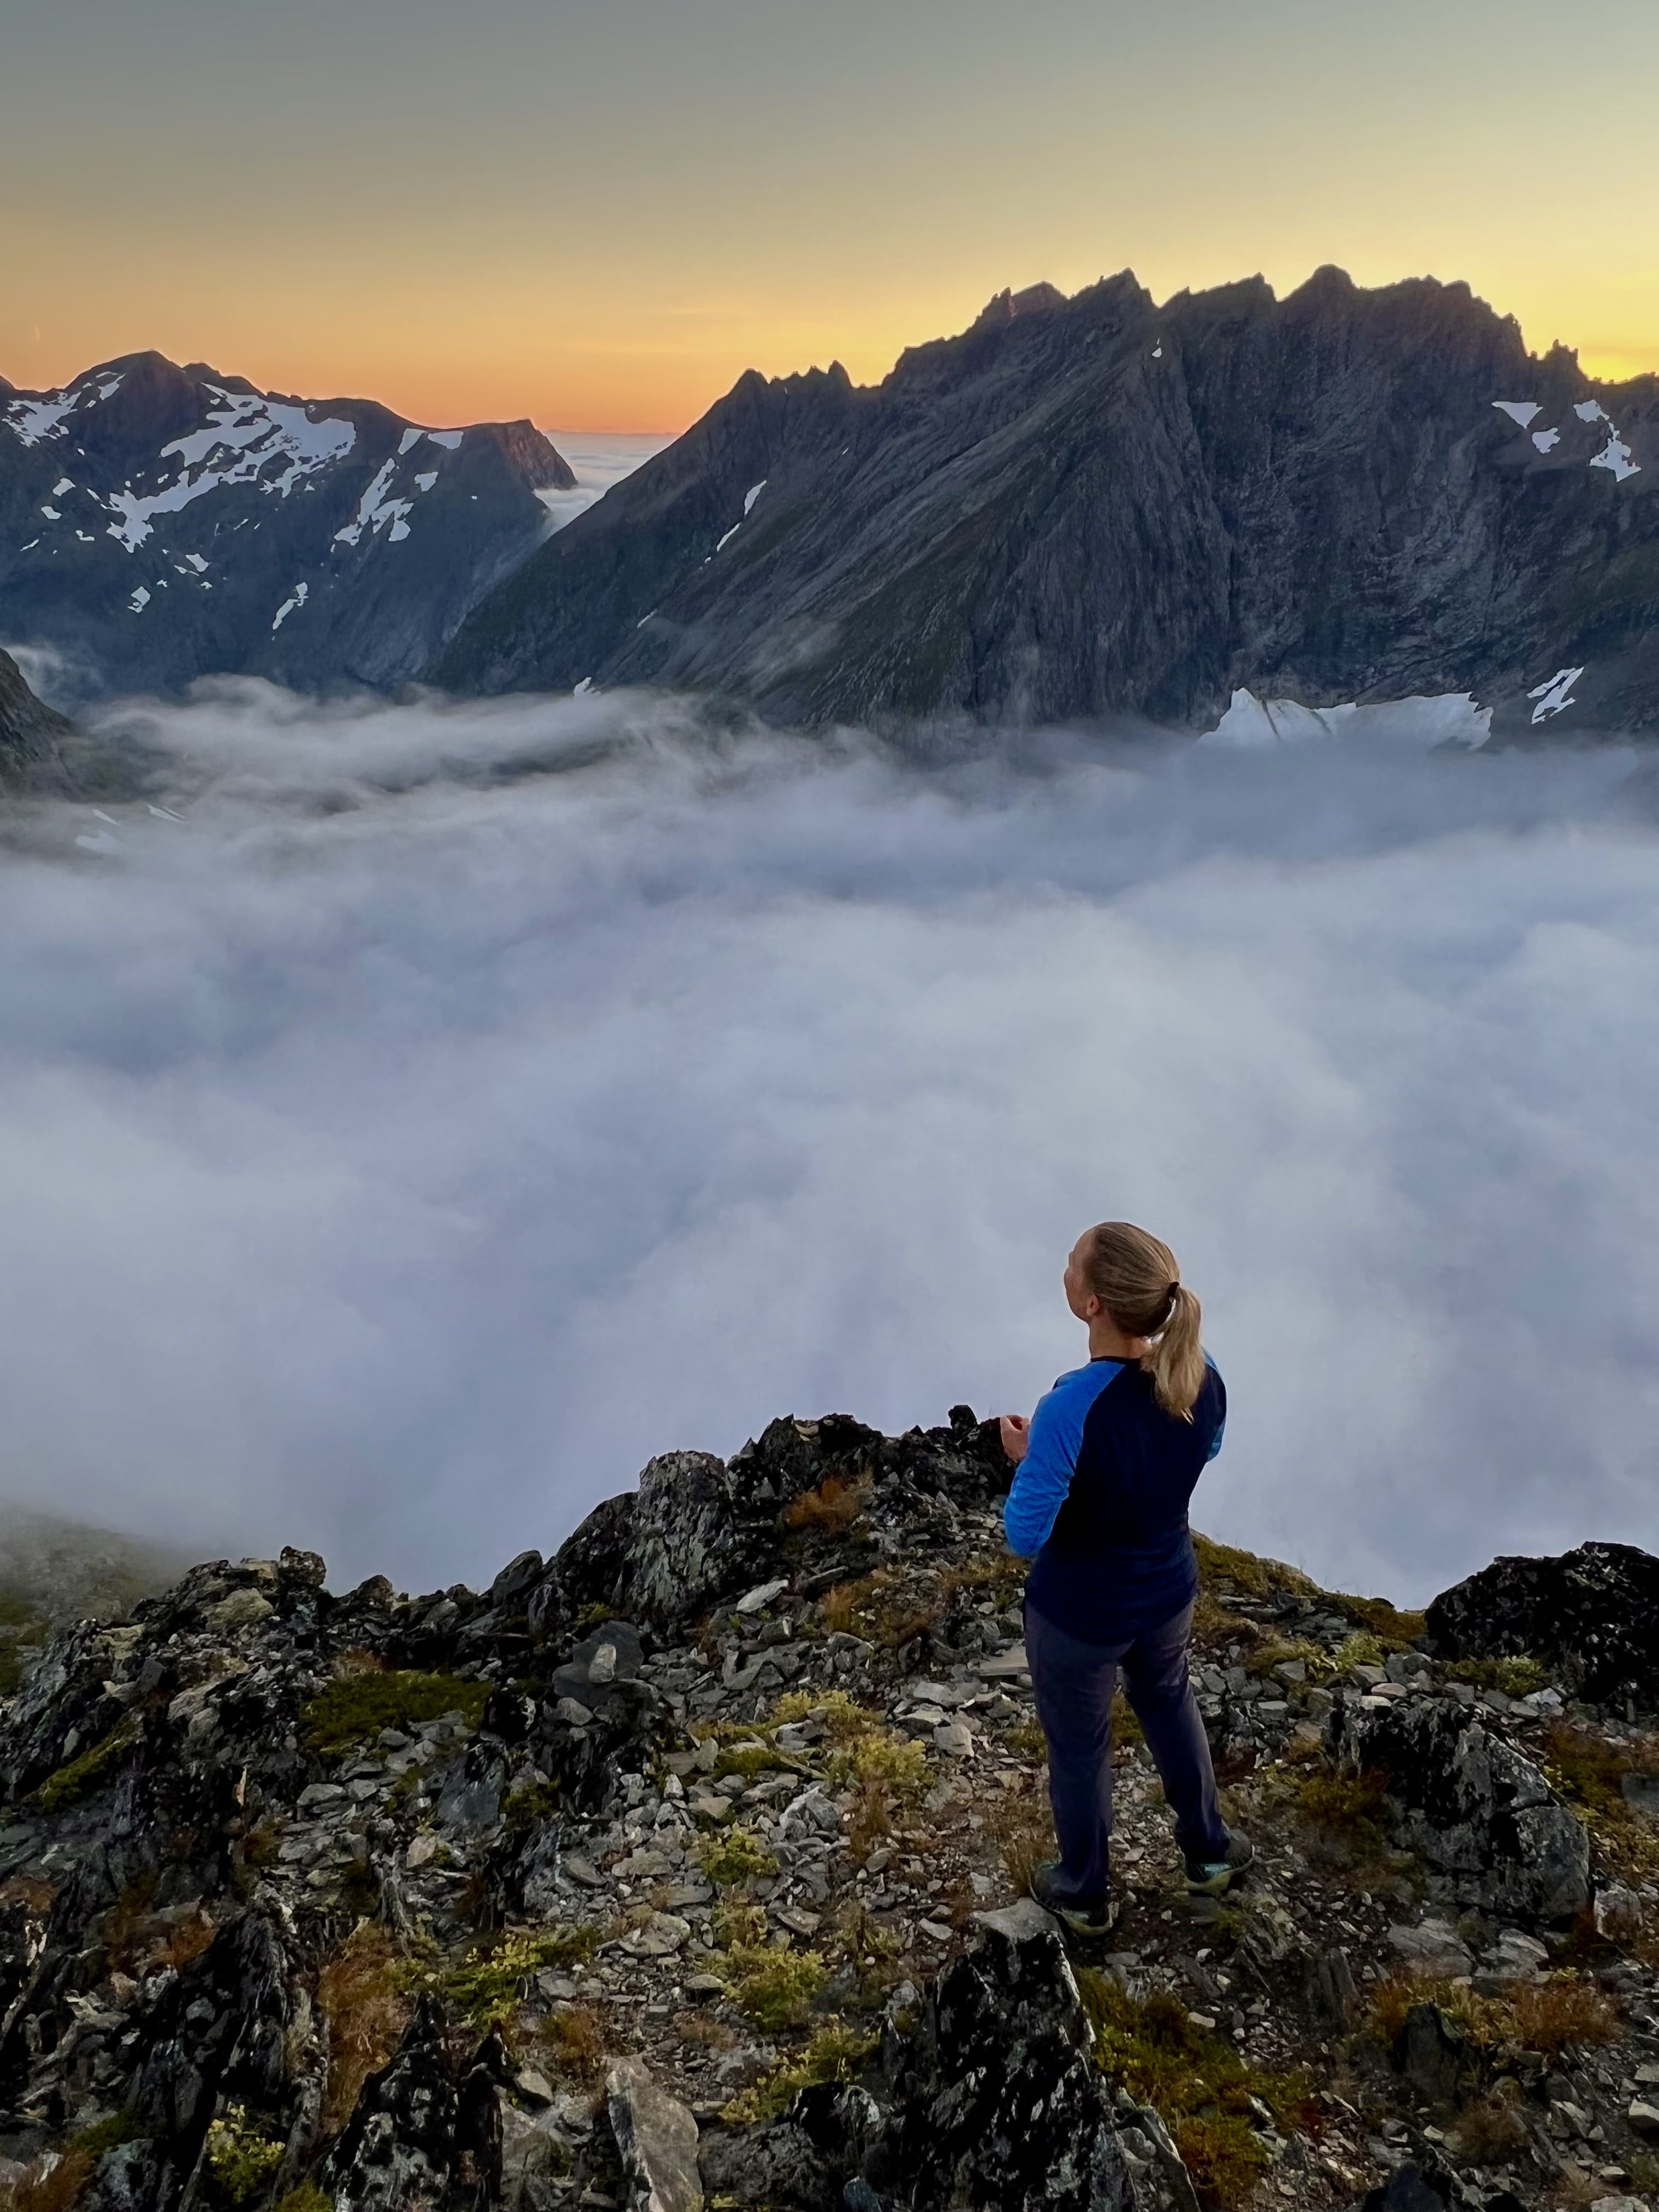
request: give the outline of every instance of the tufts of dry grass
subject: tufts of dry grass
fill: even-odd
[[[1553,2061],[1568,2047],[1602,2046],[1615,2041],[1620,2033],[1619,2014],[1605,1993],[1594,1984],[1571,1976],[1553,1976],[1542,1982],[1517,1984],[1505,2002],[1513,2017],[1517,2040]]]
[[[1620,2016],[1601,1990],[1577,1976],[1558,1974],[1537,1982],[1516,1984],[1503,1997],[1479,1997],[1465,1984],[1420,1976],[1397,1976],[1378,1984],[1372,1997],[1371,2018],[1374,2033],[1385,2045],[1392,2047],[1404,2029],[1407,2014],[1415,2003],[1432,2002],[1466,2029],[1475,2053],[1485,2060],[1508,2045],[1518,2045],[1554,2061],[1569,2048],[1605,2045],[1618,2039]]]
[[[606,2052],[604,2023],[596,2011],[586,2005],[573,2003],[548,2016],[540,2028],[538,2043],[551,2066],[586,2085],[594,2085],[604,2076]]]
[[[782,1518],[785,1528],[796,1531],[813,1530],[831,1534],[843,1533],[861,1517],[868,1505],[872,1478],[866,1470],[855,1477],[832,1475],[816,1489],[797,1495],[784,1510]]]
[[[1613,1742],[1589,1729],[1557,1720],[1543,1733],[1541,1761],[1552,1786],[1579,1813],[1591,1828],[1609,1860],[1624,1877],[1638,1883],[1659,1873],[1659,1832],[1625,1799],[1621,1784],[1626,1774],[1659,1774],[1659,1737],[1649,1736]]]
[[[853,1855],[861,1864],[893,1829],[894,1801],[891,1790],[879,1780],[862,1781],[855,1791],[848,1820],[848,1845]]]
[[[317,2001],[328,2028],[330,2062],[324,2122],[331,2130],[344,2125],[366,2079],[388,2063],[407,2026],[413,2008],[406,1990],[406,1966],[389,1937],[379,1927],[361,1924],[323,1963],[318,1976]]]
[[[1005,1869],[1017,1894],[1028,1894],[1036,1869],[1054,1855],[1054,1843],[1051,1817],[1046,1802],[1033,1790],[1028,1793],[1010,1791],[989,1817],[989,1826]]]
[[[1460,2115],[1449,2131],[1449,2144],[1462,2161],[1478,2166],[1502,2165],[1529,2148],[1530,2137],[1522,2117],[1511,2099],[1496,2092],[1471,2104]]]
[[[87,2151],[72,2148],[61,2154],[44,2154],[29,2163],[16,2179],[0,2186],[0,2212],[71,2212],[87,2187],[94,2169],[94,2160]]]

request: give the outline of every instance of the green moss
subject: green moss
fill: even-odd
[[[1283,1589],[1308,1595],[1318,1595],[1318,1587],[1304,1573],[1284,1563],[1255,1555],[1194,1532],[1194,1543],[1202,1580],[1208,1584],[1228,1583],[1241,1595],[1264,1597]]]
[[[124,2109],[80,2131],[70,2139],[70,2148],[83,2152],[95,2161],[107,2151],[137,2138],[141,2133],[132,2112]]]
[[[137,1738],[137,1725],[131,1717],[125,1718],[100,1741],[52,1774],[35,1791],[36,1801],[44,1813],[53,1815],[101,1785]]]
[[[1317,1679],[1332,1672],[1332,1656],[1320,1645],[1306,1638],[1263,1638],[1244,1661],[1247,1674],[1258,1678],[1270,1674],[1283,1662],[1301,1662],[1306,1669],[1309,1679]]]
[[[1460,1661],[1447,1669],[1451,1677],[1485,1690],[1496,1690],[1515,1699],[1528,1696],[1547,1686],[1549,1676],[1545,1668],[1536,1660],[1525,1655],[1513,1657]]]
[[[920,1796],[927,1789],[928,1781],[926,1747],[918,1741],[873,1731],[855,1738],[849,1745],[832,1754],[826,1765],[830,1779],[840,1787],[849,1784],[881,1784],[899,1798]]]
[[[559,1808],[559,1795],[555,1784],[526,1784],[510,1791],[503,1808],[503,1821],[507,1841],[516,1849],[538,1827],[556,1816]]]
[[[716,1886],[726,1887],[755,1877],[775,1874],[778,1863],[752,1830],[738,1825],[725,1831],[705,1838],[698,1844],[696,1856],[702,1871]]]
[[[306,2180],[284,2195],[276,2207],[276,2212],[335,2212],[334,2199],[313,2183]]]
[[[308,1703],[301,1717],[302,1738],[308,1751],[323,1755],[340,1754],[388,1727],[405,1729],[459,1710],[469,1727],[478,1725],[489,1692],[489,1685],[469,1678],[413,1671],[374,1669],[355,1672],[335,1679]]]
[[[803,2088],[817,2084],[854,2081],[880,2039],[836,2020],[819,2030],[810,2041],[724,2107],[720,2117],[729,2124],[754,2125],[780,2118]]]
[[[1376,1770],[1363,1770],[1354,1774],[1323,1767],[1306,1776],[1296,1791],[1298,1810],[1325,1835],[1336,1837],[1352,1847],[1380,1852],[1383,1845],[1383,1824],[1387,1791],[1387,1777]]]
[[[798,1723],[817,1714],[830,1741],[839,1745],[883,1726],[883,1716],[839,1689],[822,1692],[798,1690],[784,1693],[773,1708],[769,1726]]]
[[[482,2033],[507,2025],[523,2000],[526,1984],[534,1974],[545,1968],[563,1966],[591,1957],[599,1942],[599,1931],[592,1927],[566,1927],[533,1932],[518,1931],[494,1938],[463,1961],[428,1966],[416,1973],[416,1983],[443,1998]]]
[[[802,2025],[809,2015],[811,2004],[828,1980],[828,1969],[821,1954],[814,1950],[797,1950],[756,1942],[733,1942],[726,1951],[711,1960],[713,1969],[725,1979],[732,1999],[755,2025],[772,2033]]]
[[[762,1773],[778,1771],[781,1766],[793,1763],[769,1743],[740,1742],[719,1751],[713,1771],[714,1778],[736,1774],[750,1782]]]
[[[1288,2131],[1306,2126],[1309,2092],[1301,2076],[1268,2073],[1249,2067],[1226,2042],[1200,2028],[1176,1999],[1159,1992],[1138,2001],[1097,1972],[1085,1969],[1078,1977],[1094,2031],[1097,2058],[1104,2072],[1139,2102],[1157,2109],[1167,2125],[1203,2199],[1217,2208],[1232,2208],[1245,2202],[1270,2161],[1251,2123],[1252,2099],[1265,2106],[1279,2126]]]
[[[1362,1628],[1376,1637],[1387,1651],[1413,1648],[1425,1632],[1425,1617],[1421,1613],[1400,1611],[1386,1600],[1334,1593],[1330,1599],[1333,1608],[1346,1612]]]
[[[282,2141],[264,2133],[240,2106],[232,2105],[209,2126],[205,2148],[206,2163],[221,2191],[234,2205],[246,2204],[269,2185],[281,2163],[285,2148]]]

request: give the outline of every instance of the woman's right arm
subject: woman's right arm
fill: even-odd
[[[1085,1419],[1096,1391],[1067,1387],[1073,1378],[1066,1377],[1040,1400],[1030,1423],[1025,1453],[1017,1469],[1004,1513],[1005,1533],[1011,1549],[1018,1555],[1033,1558],[1046,1541],[1068,1493],[1080,1447]]]

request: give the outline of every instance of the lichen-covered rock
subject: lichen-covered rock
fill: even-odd
[[[1459,1901],[1516,1917],[1548,1922],[1569,1919],[1589,1903],[1591,1893],[1589,1839],[1582,1823],[1555,1796],[1541,1771],[1523,1753],[1455,1705],[1401,1699],[1379,1711],[1351,1702],[1334,1709],[1328,1727],[1328,1749],[1345,1767],[1377,1771],[1387,1778],[1389,1810],[1398,1842],[1421,1853],[1431,1867],[1449,1877]]]
[[[1558,1557],[1504,1556],[1432,1600],[1425,1619],[1431,1647],[1443,1658],[1534,1656],[1558,1672],[1577,1693],[1597,1701],[1633,1700],[1644,1708],[1659,1704],[1659,1559],[1629,1545],[1592,1541]]]
[[[918,2212],[1128,2212],[1136,2198],[1115,2124],[1110,2091],[1094,2061],[1089,2022],[1060,1936],[1033,1920],[1023,1931],[985,1924],[979,1946],[950,1966],[902,2048],[888,2055],[894,2118],[867,2160],[866,2178],[883,2197]]]
[[[391,2061],[364,2083],[345,2131],[323,2162],[323,2181],[338,2212],[441,2212],[477,2191],[476,2147],[461,2141],[460,2100],[449,2063],[441,2005],[423,1996]],[[500,2191],[500,2121],[495,2121],[494,2186]]]
[[[696,1618],[721,1592],[747,1586],[767,1558],[766,1547],[738,1523],[725,1462],[708,1453],[683,1451],[659,1455],[641,1472],[630,1538],[630,1555],[623,1582],[624,1610],[638,1620],[661,1626]]]

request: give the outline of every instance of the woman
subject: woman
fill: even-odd
[[[1069,1255],[1063,1280],[1069,1309],[1088,1328],[1089,1364],[1060,1376],[1030,1417],[1003,1416],[1002,1444],[1018,1468],[1004,1513],[1010,1547],[1034,1559],[1024,1601],[1026,1638],[1038,1717],[1048,1745],[1049,1790],[1060,1859],[1037,1870],[1032,1893],[1080,1934],[1104,1934],[1117,1917],[1109,1894],[1112,1802],[1110,1715],[1120,1673],[1173,1808],[1190,1891],[1219,1896],[1253,1859],[1251,1845],[1222,1820],[1209,1747],[1188,1680],[1187,1655],[1198,1579],[1187,1504],[1203,1468],[1220,1448],[1225,1414],[1225,1389],[1200,1342],[1200,1308],[1168,1246],[1138,1226],[1115,1221],[1086,1231]]]

